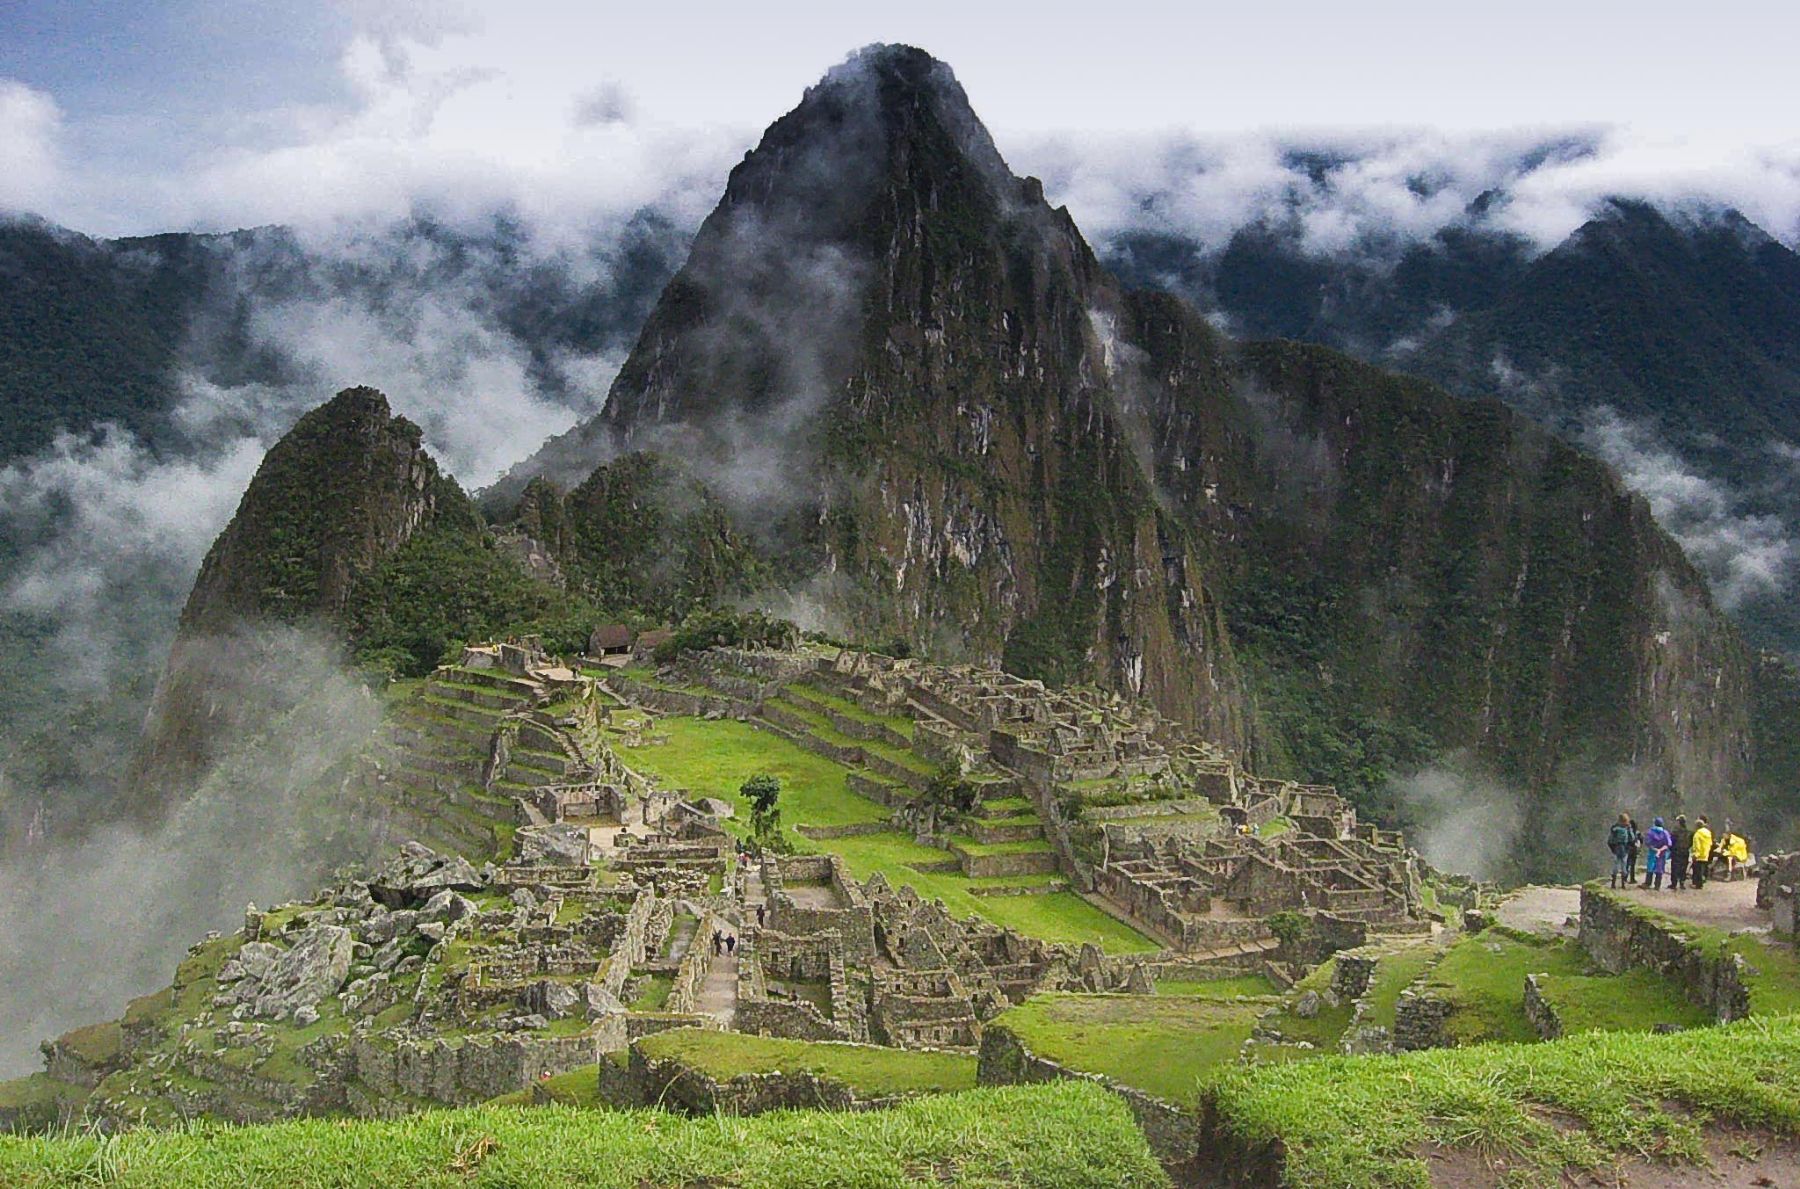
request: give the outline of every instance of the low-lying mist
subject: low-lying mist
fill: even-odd
[[[167,985],[186,949],[209,929],[235,929],[246,901],[271,902],[310,894],[338,863],[367,857],[367,836],[354,817],[337,811],[328,796],[346,758],[369,738],[381,715],[378,702],[361,683],[343,673],[337,646],[301,629],[263,626],[204,642],[214,665],[241,666],[240,696],[258,692],[268,712],[258,728],[244,734],[224,759],[195,783],[193,794],[156,823],[108,822],[79,837],[49,841],[0,865],[0,1022],[0,1077],[23,1075],[35,1064],[37,1043],[78,1025],[118,1017],[129,999]],[[4,788],[6,805],[44,791]],[[69,748],[95,747],[98,742],[70,735]]]

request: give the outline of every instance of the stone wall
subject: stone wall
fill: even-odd
[[[897,807],[909,802],[911,793],[910,786],[904,786],[907,792],[901,792],[888,783],[872,779],[865,775],[856,771],[847,773],[846,784],[854,792],[886,806]]]
[[[1408,989],[1402,992],[1396,1005],[1393,1045],[1397,1051],[1411,1051],[1449,1046],[1451,1042],[1446,1025],[1451,1009],[1449,1002],[1436,996]]]
[[[1562,1024],[1554,1006],[1543,996],[1537,974],[1527,974],[1525,982],[1523,1007],[1525,1016],[1540,1039],[1551,1040],[1559,1038],[1563,1032]]]
[[[962,871],[971,878],[1008,877],[1056,873],[1058,869],[1056,856],[1053,851],[1034,851],[983,853],[970,852],[955,844],[951,844],[950,850],[957,858]]]
[[[851,879],[841,857],[836,855],[777,858],[764,863],[763,875],[766,897],[770,906],[768,928],[795,937],[834,931],[839,935],[847,959],[865,961],[873,958],[875,951],[873,916],[864,890]],[[797,882],[824,883],[839,907],[821,908],[801,906],[783,889],[790,878]]]
[[[710,941],[715,932],[727,931],[730,927],[718,916],[708,910],[700,920],[687,950],[680,961],[667,1002],[667,1010],[672,1013],[688,1013],[692,1012],[711,970],[715,956]]]
[[[1080,1079],[1097,1083],[1123,1099],[1157,1158],[1167,1166],[1189,1166],[1196,1157],[1199,1133],[1198,1120],[1192,1109],[1158,1099],[1138,1089],[1095,1074],[1076,1071],[1031,1052],[1014,1032],[1004,1027],[991,1024],[983,1031],[978,1060],[978,1082],[983,1085],[1009,1085],[1034,1083],[1065,1079]]]
[[[622,700],[660,714],[701,717],[711,713],[738,719],[750,719],[756,714],[756,704],[722,695],[666,690],[640,682],[618,673],[611,673],[603,680],[603,686]]]
[[[1800,900],[1796,894],[1800,889],[1800,851],[1762,856],[1759,861],[1756,905],[1771,913],[1771,926],[1776,933],[1793,937],[1800,929]]]
[[[356,1077],[379,1097],[407,1096],[451,1105],[476,1103],[530,1086],[546,1074],[554,1075],[597,1062],[602,1052],[623,1047],[626,1042],[623,1015],[604,1017],[586,1033],[572,1037],[509,1037],[469,1038],[457,1043],[441,1039],[418,1042],[402,1041],[389,1045],[362,1038],[352,1042],[352,1066]]]
[[[1721,1024],[1750,1015],[1749,993],[1742,979],[1742,959],[1728,953],[1708,952],[1677,922],[1650,914],[1592,884],[1582,888],[1579,942],[1596,964],[1614,974],[1638,967],[1653,970],[1675,985],[1690,1002],[1712,1011]]]
[[[867,1110],[896,1106],[908,1096],[859,1098],[853,1090],[839,1082],[807,1072],[786,1073],[777,1071],[741,1074],[723,1082],[674,1059],[648,1059],[635,1045],[630,1051],[628,1073],[637,1102],[658,1104],[699,1116],[748,1116],[781,1109]]]

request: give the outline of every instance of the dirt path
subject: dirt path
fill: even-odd
[[[1565,922],[1572,918],[1578,918],[1580,909],[1580,888],[1533,885],[1519,889],[1502,902],[1496,911],[1498,923],[1531,933],[1573,936],[1577,930]]]
[[[1731,931],[1752,929],[1766,931],[1770,926],[1770,915],[1755,906],[1756,881],[1750,878],[1726,882],[1712,882],[1697,891],[1690,888],[1679,891],[1663,889],[1649,890],[1636,886],[1626,893],[1665,914],[1708,927]]]

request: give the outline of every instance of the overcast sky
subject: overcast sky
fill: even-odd
[[[506,193],[549,205],[627,205],[720,173],[809,83],[856,46],[887,39],[917,43],[951,63],[1008,155],[1030,157],[1051,133],[1103,148],[1114,133],[1231,138],[1409,129],[1466,144],[1474,134],[1597,130],[1637,154],[1635,170],[1688,176],[1760,170],[1759,193],[1777,206],[1799,185],[1800,4],[1566,0],[1477,5],[1446,0],[1290,0],[1284,3],[1070,3],[892,2],[582,3],[266,2],[262,0],[0,0],[0,208],[30,209],[93,233],[226,226],[397,206],[421,190],[478,203]]]

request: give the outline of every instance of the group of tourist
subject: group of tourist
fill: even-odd
[[[735,954],[737,938],[734,934],[728,934],[722,931],[715,930],[711,940],[715,956],[719,956]]]
[[[1723,878],[1731,878],[1740,864],[1748,864],[1750,857],[1747,839],[1735,831],[1729,818],[1715,835],[1704,815],[1698,816],[1690,829],[1686,815],[1677,815],[1671,828],[1661,816],[1655,817],[1649,831],[1641,831],[1634,818],[1623,812],[1609,831],[1608,846],[1613,858],[1611,886],[1615,888],[1635,886],[1656,890],[1667,886],[1670,890],[1701,889],[1713,876],[1714,863],[1721,863]],[[1642,882],[1638,878],[1638,861],[1641,855],[1644,861]]]

